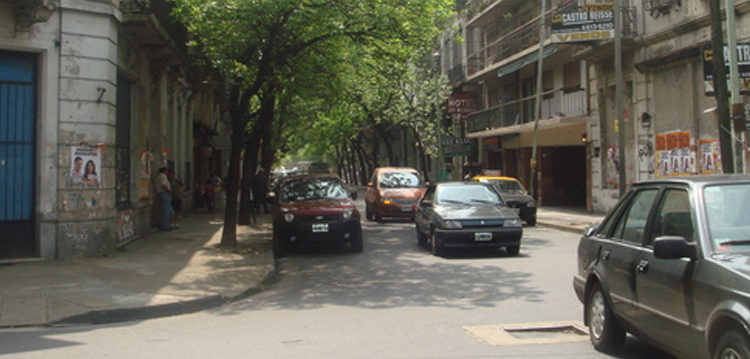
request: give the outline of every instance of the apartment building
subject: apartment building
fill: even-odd
[[[540,41],[539,31],[541,3],[516,0],[482,1],[469,0],[464,3],[454,30],[444,33],[441,46],[442,71],[451,77],[455,93],[475,99],[476,108],[458,122],[467,137],[477,139],[479,165],[484,169],[496,169],[530,184],[530,160],[535,132],[538,140],[537,179],[534,183],[535,195],[542,205],[573,205],[599,211],[609,210],[619,197],[619,171],[623,169],[628,183],[649,178],[721,172],[715,98],[706,94],[702,48],[710,42],[709,2],[702,0],[664,0],[622,1],[619,15],[622,26],[622,122],[616,121],[614,42],[612,35],[566,42],[554,37],[551,19],[560,14],[580,11],[593,4],[612,6],[602,1],[547,1],[542,60],[542,102],[538,130],[534,131],[534,104]],[[739,49],[748,35],[748,1],[738,1],[735,10]],[[620,159],[619,131],[623,131],[625,157]]]

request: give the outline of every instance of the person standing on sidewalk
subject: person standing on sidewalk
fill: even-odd
[[[160,221],[160,230],[167,231],[173,229],[171,225],[172,219],[174,212],[171,205],[172,197],[172,192],[168,176],[168,171],[167,167],[161,167],[155,181],[155,191],[160,203],[161,208],[160,209],[161,214]]]

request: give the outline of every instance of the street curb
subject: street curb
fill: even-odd
[[[548,227],[560,230],[578,234],[582,234],[586,230],[579,227],[559,224],[550,222],[546,222],[538,220],[537,221],[537,225]]]
[[[158,318],[192,313],[220,306],[250,297],[267,289],[277,278],[277,268],[275,260],[271,269],[267,272],[257,287],[251,287],[239,294],[227,297],[220,294],[209,295],[203,298],[151,306],[97,310],[66,317],[46,324],[39,324],[34,326],[94,325],[107,324]]]

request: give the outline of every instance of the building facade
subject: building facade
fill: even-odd
[[[461,7],[455,29],[444,34],[441,46],[442,71],[451,77],[455,93],[471,97],[477,105],[468,115],[457,121],[466,137],[477,139],[478,167],[497,170],[530,184],[532,147],[537,143],[536,174],[533,191],[541,205],[585,206],[588,210],[607,211],[619,198],[619,171],[624,170],[628,183],[649,178],[721,172],[718,143],[718,128],[714,112],[716,100],[705,93],[701,48],[710,43],[709,3],[701,0],[647,0],[639,2],[623,1],[619,15],[621,22],[623,88],[621,95],[623,112],[621,123],[616,121],[614,41],[610,36],[573,42],[559,41],[551,30],[551,21],[556,15],[579,11],[592,4],[611,6],[601,1],[547,0],[543,50],[539,52],[541,3],[515,0],[469,0]],[[748,1],[738,1],[736,26],[739,42],[746,38]],[[542,60],[541,111],[536,131],[534,116],[539,56]],[[624,134],[625,159],[619,159],[620,129]]]
[[[214,123],[218,116],[211,92],[196,85],[196,78],[189,75],[185,45],[186,31],[169,20],[169,6],[162,0],[0,0],[0,234],[0,260],[34,257],[50,259],[102,255],[154,228],[156,211],[152,184],[158,168],[164,166],[174,169],[177,178],[185,183],[181,196],[186,210],[191,209],[197,161],[214,156],[212,151],[206,155],[206,138],[216,134]]]

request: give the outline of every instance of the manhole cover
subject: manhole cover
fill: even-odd
[[[544,344],[560,343],[584,341],[588,340],[588,330],[581,322],[572,321],[570,322],[557,322],[535,323],[491,325],[464,327],[467,332],[490,344],[501,346],[511,345]]]

